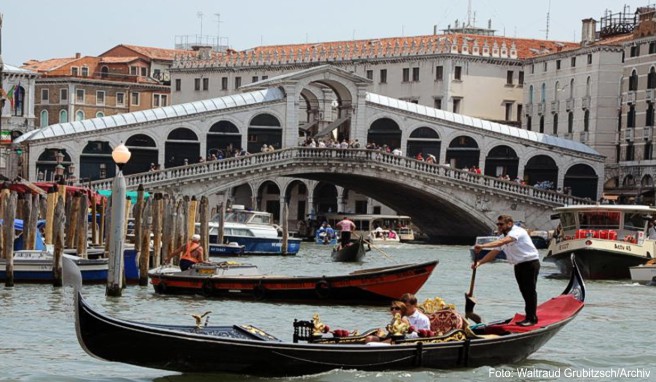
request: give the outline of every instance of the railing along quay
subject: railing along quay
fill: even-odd
[[[159,188],[175,184],[195,182],[229,173],[254,171],[265,166],[275,166],[302,163],[309,166],[327,165],[326,160],[342,163],[346,162],[355,165],[369,165],[373,164],[384,165],[386,169],[394,169],[426,175],[431,175],[461,185],[466,185],[481,189],[494,190],[507,195],[511,195],[531,201],[538,201],[552,205],[568,205],[591,204],[591,200],[520,184],[514,181],[506,180],[452,168],[448,165],[429,163],[408,157],[394,155],[375,150],[318,148],[295,147],[269,152],[211,161],[124,176],[128,189],[135,189],[141,184],[148,188]],[[89,182],[90,187],[96,190],[111,188],[112,178]]]

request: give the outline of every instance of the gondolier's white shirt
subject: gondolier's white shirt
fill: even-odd
[[[508,262],[514,265],[525,262],[535,260],[539,260],[539,253],[532,241],[526,230],[518,226],[513,226],[506,236],[514,238],[512,242],[501,247],[504,251]]]

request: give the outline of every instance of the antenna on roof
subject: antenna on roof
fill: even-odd
[[[468,0],[467,17],[467,27],[471,26],[471,0]]]
[[[545,39],[548,40],[549,38],[550,14],[551,0],[549,0],[548,7],[548,9],[546,17],[546,30]]]
[[[200,20],[200,34],[202,40],[203,32],[203,13],[202,11],[198,11],[197,14]]]
[[[221,17],[220,13],[216,13],[213,15],[217,16],[217,51],[221,52],[221,42],[220,31]]]

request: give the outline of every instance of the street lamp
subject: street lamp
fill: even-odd
[[[123,283],[123,255],[124,249],[123,244],[124,230],[126,194],[126,183],[122,171],[124,165],[129,161],[131,154],[125,145],[122,143],[112,151],[112,157],[118,168],[118,171],[112,184],[111,205],[111,225],[109,249],[109,264],[108,281],[106,289],[106,295],[116,297],[120,297],[122,293]]]

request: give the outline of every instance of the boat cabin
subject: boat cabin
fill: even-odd
[[[590,238],[623,241],[631,243],[642,243],[647,236],[648,220],[656,213],[656,209],[645,206],[633,206],[610,205],[606,206],[581,206],[556,208],[561,223],[561,227],[557,237],[558,241],[572,240]]]

